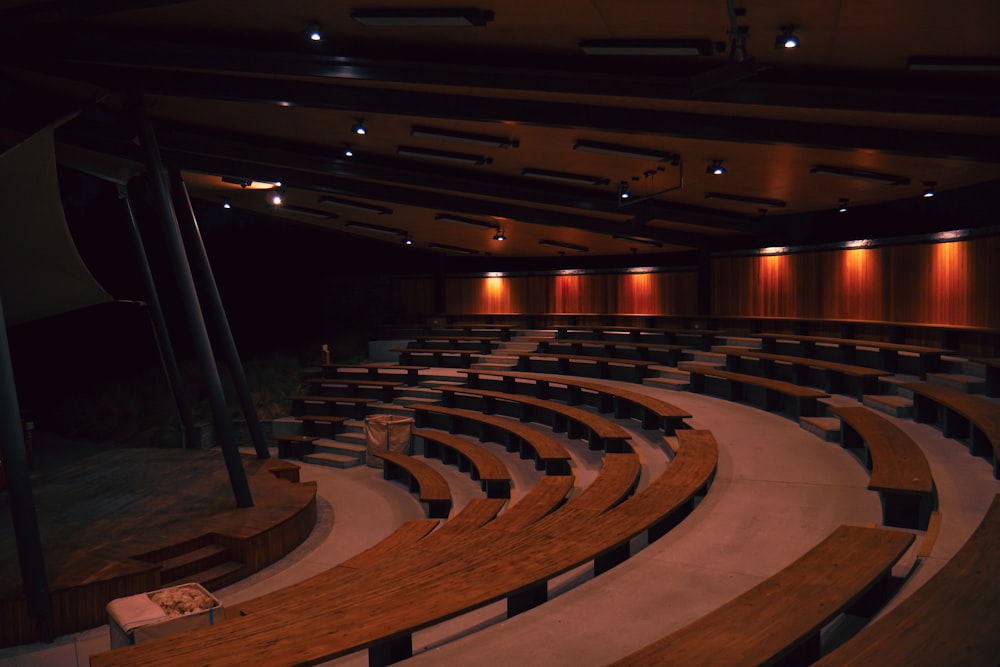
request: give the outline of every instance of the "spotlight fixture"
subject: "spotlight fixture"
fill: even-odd
[[[313,42],[318,42],[322,41],[323,37],[321,25],[316,22],[308,22],[306,25],[305,33],[308,39]]]
[[[332,205],[378,215],[388,215],[393,213],[393,209],[363,203],[347,199],[329,196],[323,196],[317,200],[319,203]]]
[[[923,183],[924,187],[922,196],[925,198],[933,198],[935,195],[935,191],[936,181],[926,181]]]
[[[397,154],[402,156],[436,160],[448,162],[472,165],[492,164],[492,159],[484,156],[464,153],[441,151],[405,146],[397,146]]]
[[[630,242],[637,243],[659,248],[663,247],[663,243],[657,240],[644,237],[640,237],[627,235],[620,235],[616,234],[611,237],[617,240],[622,240]]]
[[[232,208],[232,204],[230,199],[224,199],[222,202],[222,208],[227,210]]]
[[[773,208],[782,208],[786,206],[786,202],[782,200],[732,194],[715,192],[705,192],[705,198],[710,199],[737,202],[754,204],[772,207]]]
[[[789,50],[798,48],[800,43],[798,38],[794,33],[794,27],[792,24],[789,24],[781,26],[781,33],[775,37],[775,50],[787,49]]]
[[[579,141],[573,145],[573,150],[583,151],[609,155],[661,162],[674,162],[680,159],[680,156],[672,153],[618,145],[587,141]]]
[[[408,246],[413,245],[414,242],[412,237],[408,234],[404,237],[403,244]]]
[[[365,26],[372,27],[481,27],[494,20],[493,11],[470,8],[433,8],[431,9],[355,9],[350,12],[351,18]]]
[[[362,136],[367,135],[367,130],[362,119],[357,119],[351,129],[352,133]]]
[[[579,41],[579,48],[586,55],[647,56],[711,56],[713,51],[712,41],[708,39],[586,39]]]
[[[284,202],[284,191],[280,188],[276,188],[268,192],[267,201],[273,206],[281,206]]]
[[[493,240],[500,241],[505,241],[506,237],[502,229],[503,228],[498,228],[496,232],[493,237]]]
[[[838,198],[838,212],[843,213],[847,212],[849,200],[846,198]]]
[[[626,200],[630,198],[630,193],[628,183],[625,181],[621,181],[618,187],[618,194],[619,200]]]
[[[491,223],[453,215],[447,214],[439,214],[434,217],[435,221],[449,222],[454,223],[467,225],[485,229],[499,229],[498,225]]]
[[[432,243],[428,244],[429,248],[442,250],[464,254],[480,254],[477,250],[456,246],[438,243]]]
[[[547,239],[538,240],[538,245],[543,245],[572,250],[579,252],[589,252],[589,248],[585,246],[559,241]]]
[[[722,165],[722,160],[713,160],[711,164],[706,169],[706,173],[713,175],[722,175],[726,173],[726,169]]]
[[[824,165],[815,165],[810,169],[810,173],[858,179],[878,183],[890,185],[908,185],[911,181],[909,177],[857,169]]]
[[[512,147],[517,148],[519,145],[519,141],[502,137],[482,134],[459,132],[423,126],[412,126],[411,131],[411,136],[461,142],[500,148]]]
[[[404,236],[408,235],[405,231],[395,228],[387,227],[354,221],[350,221],[343,224],[346,227],[374,233],[387,235]]]
[[[604,178],[586,175],[530,168],[522,169],[522,176],[530,178],[580,185],[580,184],[593,185],[607,185],[610,181]]]

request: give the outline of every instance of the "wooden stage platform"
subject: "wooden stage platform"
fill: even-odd
[[[43,466],[31,475],[51,596],[53,630],[57,636],[107,623],[105,606],[108,600],[194,580],[213,590],[233,583],[284,557],[310,534],[316,519],[316,483],[298,483],[298,467],[283,460],[243,457],[254,503],[252,508],[237,509],[220,450],[111,449],[64,464]],[[43,639],[27,613],[7,492],[0,497],[0,646],[18,645]]]

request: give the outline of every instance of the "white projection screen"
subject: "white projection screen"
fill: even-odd
[[[0,155],[0,294],[7,325],[12,326],[97,304],[114,300],[94,279],[80,257],[67,225],[58,188],[53,132],[50,127],[34,135]]]

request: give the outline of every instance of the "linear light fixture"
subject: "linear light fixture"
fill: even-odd
[[[307,216],[325,219],[335,219],[340,218],[338,214],[331,212],[324,211],[303,207],[285,204],[282,208],[283,211]]]
[[[714,192],[705,192],[705,199],[711,199],[744,203],[781,208],[786,207],[786,202],[782,200],[724,193]]]
[[[448,214],[439,214],[434,217],[435,221],[439,221],[448,222],[466,225],[484,229],[499,229],[499,225],[496,224]]]
[[[625,235],[619,235],[617,234],[612,236],[613,239],[619,240],[623,240],[636,243],[643,244],[654,247],[663,247],[663,243],[654,239]]]
[[[388,235],[405,236],[408,234],[404,230],[359,222],[354,221],[350,221],[343,224],[345,227],[357,229],[370,232]]]
[[[522,176],[530,178],[580,185],[582,184],[591,185],[605,185],[609,183],[609,180],[601,177],[531,168],[527,168],[522,170]]]
[[[467,133],[422,126],[412,126],[411,131],[411,136],[469,143],[486,146],[503,148],[520,146],[518,141],[498,136],[472,133]]]
[[[908,185],[912,180],[908,177],[897,175],[857,169],[824,165],[815,165],[810,169],[810,173],[857,179],[878,183],[890,185]]]
[[[704,39],[584,39],[579,42],[579,48],[585,55],[657,56],[711,56],[713,49],[712,40]]]
[[[665,162],[672,162],[679,160],[680,156],[672,153],[604,143],[588,141],[579,141],[572,146],[574,150],[652,161]]]
[[[543,245],[568,249],[580,252],[589,252],[589,248],[585,246],[559,241],[547,239],[538,240],[538,245]]]
[[[323,196],[318,199],[319,203],[332,205],[359,211],[382,215],[393,213],[392,209],[363,203],[351,200],[328,196]]]
[[[350,12],[350,17],[365,26],[378,27],[406,27],[483,26],[494,19],[493,11],[470,8],[428,8],[426,9],[355,9]]]
[[[429,248],[442,250],[464,254],[480,254],[477,250],[445,244],[437,243],[432,243],[428,244]]]
[[[1000,58],[996,57],[933,57],[916,56],[908,58],[907,69],[913,71],[942,71],[965,72],[993,72],[1000,71]]]
[[[402,156],[436,160],[471,165],[479,165],[492,163],[492,159],[484,156],[471,154],[435,150],[406,146],[397,146],[397,154]]]

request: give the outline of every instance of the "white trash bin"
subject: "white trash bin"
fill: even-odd
[[[365,417],[365,431],[367,447],[366,462],[369,467],[384,468],[384,461],[376,456],[375,452],[393,451],[406,454],[410,453],[414,422],[414,418],[383,414],[375,414]]]

